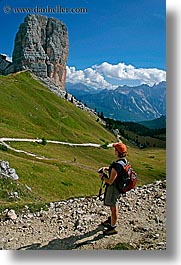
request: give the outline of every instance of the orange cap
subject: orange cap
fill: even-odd
[[[121,154],[127,153],[127,149],[126,145],[121,142],[117,142],[119,143],[114,143],[113,146],[117,151]]]

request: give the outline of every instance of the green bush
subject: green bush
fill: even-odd
[[[47,139],[46,141],[45,137],[43,137],[42,140],[41,144],[44,145],[48,144],[47,143]]]
[[[7,146],[0,144],[0,150],[5,151],[9,150],[8,149]]]
[[[106,142],[102,145],[100,146],[104,149],[108,149],[108,142]]]

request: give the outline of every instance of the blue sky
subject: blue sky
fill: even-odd
[[[44,15],[53,16],[61,20],[67,25],[69,36],[69,55],[67,65],[67,80],[74,83],[80,82],[97,87],[105,87],[110,88],[115,85],[123,84],[138,85],[142,83],[146,83],[152,85],[166,79],[166,9],[165,0],[106,0],[102,1],[96,0],[49,0],[45,1],[39,0],[0,0],[0,17],[1,21],[0,36],[0,53],[6,54],[11,57],[12,55],[15,36],[19,26],[23,21],[27,13],[17,13],[13,12],[13,8],[19,7],[44,8],[48,6],[54,8],[58,5],[62,7],[75,8],[83,7],[87,9],[87,13],[77,14],[38,13]],[[10,15],[4,12],[4,7],[11,7]]]

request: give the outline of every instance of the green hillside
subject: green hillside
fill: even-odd
[[[65,199],[72,197],[96,195],[98,193],[100,182],[96,172],[99,167],[110,164],[114,159],[114,152],[112,148],[108,149],[100,148],[67,146],[48,143],[44,145],[38,143],[10,142],[10,146],[16,149],[23,150],[46,158],[41,160],[9,149],[4,151],[0,147],[0,160],[9,161],[11,167],[15,168],[20,179],[14,183],[14,181],[0,179],[0,207],[6,207],[10,204],[16,205],[33,204],[38,204]],[[115,142],[116,138],[101,125],[96,120],[92,115],[79,109],[69,102],[56,96],[43,85],[32,77],[28,71],[6,76],[0,76],[0,137],[41,139],[54,140],[75,143],[94,143],[103,145],[107,142]],[[139,174],[138,186],[151,181],[165,177],[165,150],[161,149],[149,149],[149,151],[141,151],[129,145],[129,159],[135,165],[135,169]],[[7,194],[14,191],[18,191],[20,195],[20,199],[14,201],[8,198]],[[26,189],[27,185],[31,190]],[[138,163],[141,158],[142,163]]]
[[[160,116],[162,117],[152,120],[148,121],[143,121],[138,123],[141,124],[148,128],[153,129],[157,129],[166,128],[166,116],[164,115]]]
[[[52,139],[53,140],[68,141],[78,143],[92,141],[90,142],[101,143],[101,138],[109,141],[112,139],[112,135],[110,134],[99,125],[86,113],[80,110],[68,102],[58,97],[41,84],[32,78],[29,72],[23,72],[20,74],[15,74],[0,78],[0,92],[1,104],[0,127],[0,135],[3,136],[16,137],[39,138],[43,137]]]

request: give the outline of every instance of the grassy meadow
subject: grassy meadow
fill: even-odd
[[[10,167],[15,168],[19,178],[16,182],[8,179],[0,179],[0,208],[13,207],[20,207],[26,204],[31,205],[41,205],[54,201],[64,200],[73,197],[97,195],[101,181],[98,177],[97,170],[99,167],[108,165],[115,159],[113,148],[105,149],[104,148],[67,146],[56,144],[48,143],[44,145],[36,143],[10,142],[9,145],[14,148],[26,151],[47,158],[40,160],[27,155],[10,150],[4,151],[0,149],[0,160],[9,161]],[[117,141],[115,136],[104,128],[92,115],[77,108],[71,103],[58,97],[50,91],[43,85],[32,77],[29,72],[23,72],[18,74],[14,74],[7,76],[0,76],[0,137],[23,138],[41,139],[43,137],[48,140],[54,140],[75,143],[96,143],[101,145]],[[138,180],[137,185],[141,185],[165,178],[166,174],[166,152],[164,148],[157,148],[139,149],[126,141],[128,148],[128,159],[133,166],[138,176]],[[20,198],[15,200],[9,198],[7,194],[14,191],[18,191]]]

